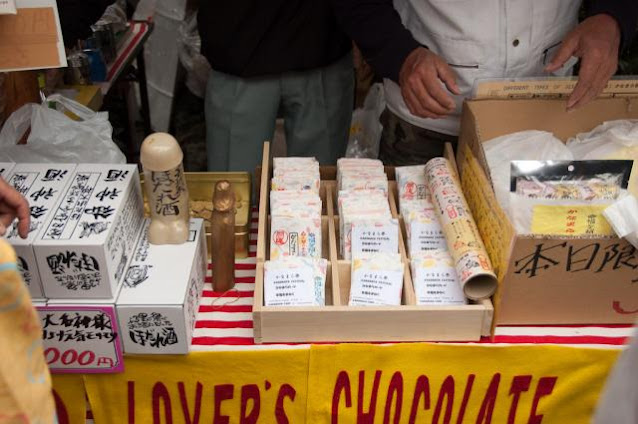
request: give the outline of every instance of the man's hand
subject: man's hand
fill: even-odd
[[[405,60],[400,70],[399,81],[403,97],[408,108],[413,115],[428,118],[442,118],[452,112],[456,106],[452,97],[446,92],[441,83],[442,81],[449,91],[458,95],[460,91],[457,85],[455,73],[443,59],[426,48],[420,47],[412,51]]]
[[[549,72],[557,71],[572,55],[581,58],[581,62],[578,82],[568,100],[567,109],[572,110],[584,105],[596,97],[602,92],[610,78],[616,71],[618,63],[618,56],[621,34],[619,25],[615,19],[605,14],[599,14],[586,19],[566,36],[560,48],[545,70]]]
[[[4,180],[0,178],[0,236],[4,235],[7,229],[17,216],[19,221],[18,226],[19,236],[26,239],[29,233],[30,219],[30,210],[28,202],[21,194],[8,184]]]

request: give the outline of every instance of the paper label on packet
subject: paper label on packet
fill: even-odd
[[[413,262],[413,276],[415,291],[417,298],[417,304],[422,305],[443,305],[466,304],[467,302],[460,284],[458,280],[455,268],[450,257],[446,259],[430,257],[419,261]]]
[[[264,280],[265,290],[264,288],[265,306],[316,306],[315,283],[312,267],[300,267],[298,268],[284,268],[268,270],[265,271]]]
[[[447,249],[447,243],[441,227],[438,221],[428,222],[414,221],[410,222],[410,253],[412,253],[438,249]]]
[[[283,256],[292,256],[321,257],[321,221],[317,219],[273,217],[271,224],[270,257],[275,260]]]
[[[351,297],[348,305],[355,306],[378,305],[401,305],[401,299],[403,280],[403,272],[395,270],[373,270],[364,268],[360,268],[353,271],[352,276]]]
[[[351,233],[351,241],[352,257],[362,253],[397,253],[399,244],[398,237],[398,221],[394,218],[381,225],[364,224],[360,225],[353,222]]]

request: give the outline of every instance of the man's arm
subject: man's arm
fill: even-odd
[[[588,0],[585,6],[588,17],[566,36],[561,46],[545,70],[551,72],[558,69],[572,56],[580,57],[581,61],[578,82],[567,102],[568,111],[584,105],[596,97],[602,92],[610,78],[614,75],[617,69],[619,52],[621,47],[621,39],[624,47],[629,43],[635,34],[638,16],[638,0]]]
[[[409,110],[413,115],[429,118],[440,118],[450,113],[456,107],[453,99],[441,86],[442,81],[450,92],[460,94],[456,82],[456,75],[444,60],[419,44],[402,24],[400,17],[394,8],[391,0],[333,0],[335,11],[340,24],[357,45],[368,62],[379,76],[392,79],[400,85],[403,97]]]
[[[379,76],[399,82],[399,75],[402,64],[410,53],[420,45],[403,25],[399,16],[393,6],[392,0],[332,0],[337,18],[343,28],[356,44],[367,61]]]

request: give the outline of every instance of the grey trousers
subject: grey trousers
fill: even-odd
[[[209,78],[205,102],[208,171],[241,171],[252,172],[261,162],[263,142],[272,140],[277,116],[280,111],[284,119],[288,156],[314,156],[323,164],[334,164],[345,152],[352,113],[354,90],[354,73],[351,53],[334,63],[325,67],[308,71],[287,73],[270,77],[245,79],[214,71]]]

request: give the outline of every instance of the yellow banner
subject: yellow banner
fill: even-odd
[[[405,344],[389,346],[364,345],[313,346],[310,354],[309,395],[306,423],[551,423],[588,423],[607,375],[618,354],[617,350],[602,350],[549,346],[527,346],[487,347],[472,345],[453,346],[418,344]]]
[[[125,358],[125,372],[121,374],[85,375],[85,384],[96,423],[175,423],[239,423],[243,424],[266,423],[304,423],[306,410],[309,349],[296,350],[212,352],[192,353],[187,356],[138,356]]]
[[[83,377],[81,374],[70,374],[60,375],[52,375],[53,390],[58,420],[58,424],[69,424],[82,423],[86,422],[86,396]]]

